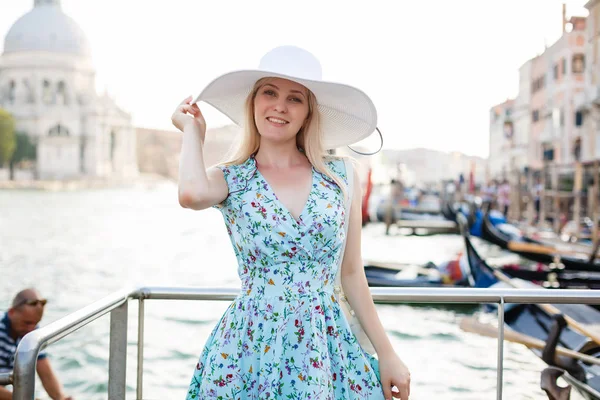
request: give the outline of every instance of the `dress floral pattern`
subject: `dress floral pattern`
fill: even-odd
[[[242,282],[242,292],[228,308],[208,339],[194,372],[186,399],[248,400],[281,399],[299,400],[383,399],[376,359],[362,349],[354,336],[334,295],[334,280],[345,235],[345,218],[344,195],[336,184],[313,168],[312,189],[302,212],[297,219],[283,206],[257,168],[252,156],[242,165],[221,167],[230,190],[227,199],[217,207],[222,213],[239,265],[238,272]],[[331,170],[345,180],[344,160],[330,158],[325,161]]]

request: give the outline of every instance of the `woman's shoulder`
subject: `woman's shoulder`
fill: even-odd
[[[326,165],[331,166],[343,166],[345,162],[345,160],[350,160],[348,159],[350,158],[341,156],[333,155],[327,155],[323,157],[323,161]]]
[[[250,170],[255,165],[253,157],[249,157],[249,158],[243,161],[227,161],[216,164],[213,167],[221,170],[225,172],[226,171],[230,173],[233,172],[242,172]]]
[[[350,168],[352,168],[353,162],[350,157],[333,155],[328,155],[323,158],[323,160],[326,166],[334,173],[346,181],[347,172],[347,168],[350,164]]]
[[[241,163],[221,163],[214,166],[222,171],[231,191],[232,187],[245,186],[247,182],[252,176],[256,169],[255,164],[253,158],[249,158]]]

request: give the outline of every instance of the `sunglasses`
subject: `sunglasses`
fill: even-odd
[[[25,305],[34,307],[38,305],[41,305],[43,308],[47,303],[47,299],[35,299],[31,300],[26,300],[20,303],[19,306],[21,305]]]

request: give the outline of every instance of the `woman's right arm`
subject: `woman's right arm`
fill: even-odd
[[[203,148],[206,129],[206,123],[197,104],[190,105],[192,97],[188,97],[179,105],[173,114],[172,121],[177,128],[183,132],[183,136],[179,170],[179,188],[178,192],[179,202],[182,207],[197,210],[205,209],[220,203],[228,196],[228,187],[222,171],[215,167],[206,169],[203,153]]]

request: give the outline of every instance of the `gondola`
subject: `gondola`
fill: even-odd
[[[477,274],[476,276],[469,270],[469,266],[465,258],[461,254],[457,259],[442,263],[438,265],[431,263],[424,266],[420,266],[397,264],[385,264],[373,262],[366,262],[364,268],[368,283],[370,287],[487,287],[486,282],[480,282],[475,278],[482,275]]]
[[[412,287],[445,288],[470,287],[474,285],[473,281],[468,280],[470,275],[463,275],[465,271],[461,271],[461,266],[460,259],[456,259],[438,265],[430,263],[421,266],[405,264],[372,262],[365,261],[365,273],[370,287]],[[441,308],[439,309],[451,310],[456,313],[461,313],[471,314],[478,310],[479,306],[475,304],[447,303],[449,304],[421,303],[411,303],[411,307]],[[462,264],[463,267],[467,265],[466,260]]]
[[[466,215],[470,225],[474,220],[475,216],[474,214],[476,207],[472,202],[454,203],[448,201],[444,201],[441,207],[441,213],[444,218],[450,221],[457,222],[457,215],[460,213]]]
[[[547,288],[574,289],[600,289],[600,271],[580,271],[560,270],[548,268],[539,268],[539,266],[510,265],[498,268],[503,274],[539,285]],[[465,242],[465,250],[468,264],[470,270],[475,277],[475,280],[481,284],[479,287],[486,287],[494,283],[497,279],[493,277],[492,269],[479,254],[474,247],[471,241],[469,233],[465,230],[461,228],[461,234]]]
[[[454,233],[458,233],[458,228],[455,221],[448,220],[444,214],[443,208],[447,205],[443,202],[440,206],[436,201],[436,205],[427,207],[405,207],[397,209],[396,222],[396,226],[406,232],[408,229],[412,234],[421,235],[429,235]]]
[[[453,208],[452,203],[448,201],[444,201],[441,207],[441,212],[444,217],[445,218],[450,221],[456,222],[456,217],[457,211]]]
[[[580,271],[591,271],[600,272],[600,263],[597,261],[590,263],[588,258],[580,257],[572,255],[567,255],[555,249],[535,240],[525,237],[514,237],[503,232],[491,223],[488,212],[483,216],[482,237],[491,243],[497,245],[502,248],[513,252],[527,259],[549,265],[553,265],[565,270]],[[518,246],[521,244],[526,244],[523,246]]]
[[[459,286],[468,287],[469,285],[465,282],[452,282],[448,279],[444,279],[444,267],[446,263],[439,266],[429,263],[423,266],[418,266],[407,264],[397,264],[370,262],[366,261],[364,268],[368,283],[370,287],[448,287]]]
[[[422,266],[410,264],[373,262],[365,260],[364,268],[368,283],[370,287],[474,287],[483,288],[488,287],[495,282],[495,278],[490,280],[486,271],[490,268],[476,251],[471,242],[468,232],[462,232],[465,242],[465,255],[439,264],[428,263]],[[541,268],[537,265],[530,266],[509,264],[497,268],[506,275],[535,283],[550,288],[587,289],[600,289],[600,272],[560,270],[547,268]]]
[[[600,400],[600,367],[582,361],[555,355],[557,345],[600,359],[600,346],[589,338],[577,332],[567,325],[563,315],[569,315],[580,323],[595,325],[600,325],[600,311],[586,305],[577,305],[567,304],[554,306],[563,314],[550,315],[540,305],[532,304],[519,304],[506,308],[504,319],[506,325],[516,332],[541,340],[546,343],[544,350],[531,350],[539,357],[550,366],[542,372],[543,389],[548,393],[550,399],[568,399],[570,388],[559,387],[555,381],[560,375],[586,399],[591,400]],[[470,242],[469,236],[465,229],[461,226],[467,249],[468,259],[472,271],[484,275],[486,280],[492,285],[499,283],[493,271],[477,253]]]
[[[449,201],[444,201],[441,207],[441,215],[447,220],[457,223],[457,214],[463,214],[467,219],[468,225],[470,229],[476,226],[481,218],[481,212],[477,204],[475,199],[473,199],[460,203],[453,203]],[[476,230],[472,230],[471,233],[477,236],[480,236]],[[458,234],[458,225],[456,230]]]
[[[496,281],[488,278],[484,262],[475,250],[467,236],[466,241],[466,255],[437,265],[431,263],[421,266],[398,264],[366,262],[364,267],[369,287],[472,287],[483,288],[488,287]],[[600,289],[600,273],[587,272],[555,271],[510,264],[498,267],[504,274],[550,288],[581,289]]]
[[[587,337],[575,331],[566,325],[563,315],[549,315],[539,305],[523,304],[510,308],[505,315],[505,324],[515,331],[545,341],[546,347],[542,350],[531,350],[549,366],[560,368],[563,378],[570,384],[586,399],[593,399],[600,400],[600,366],[588,364],[584,362],[560,356],[557,357],[555,353],[557,344],[565,348],[600,358],[600,346],[592,341]],[[563,304],[565,305],[554,305],[564,314],[580,316],[579,322],[590,324],[600,324],[600,312],[586,305],[579,305]],[[555,388],[555,392],[560,392],[561,388]]]

